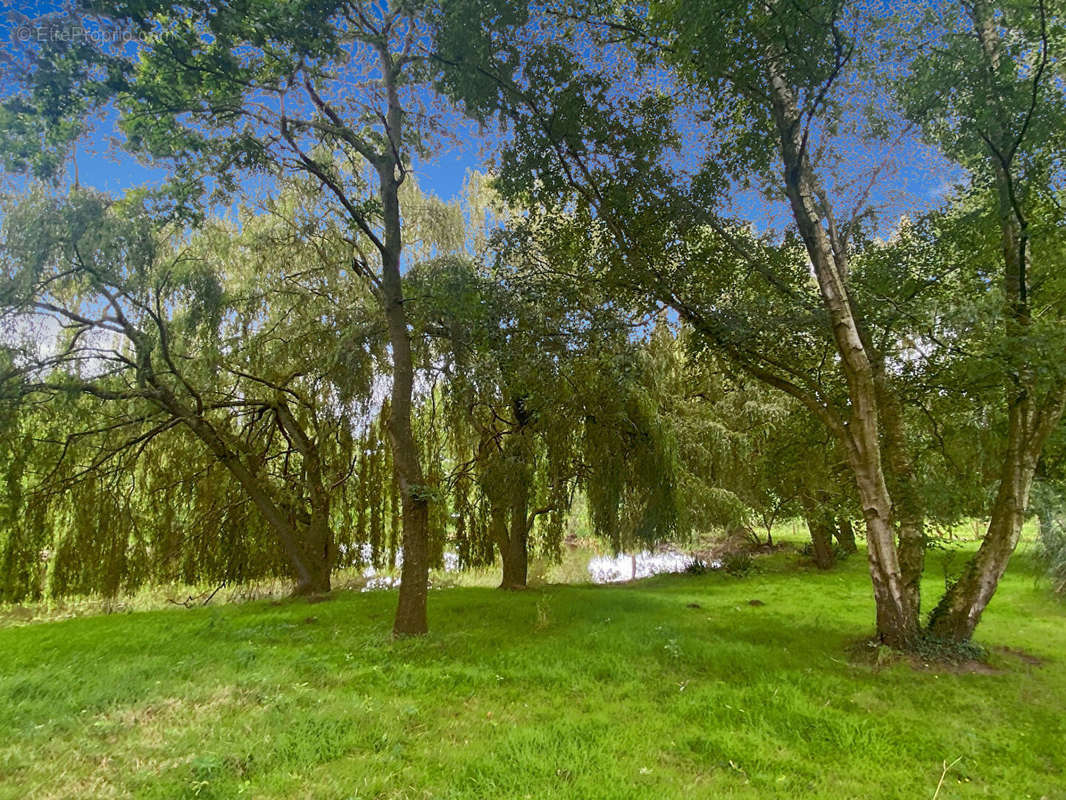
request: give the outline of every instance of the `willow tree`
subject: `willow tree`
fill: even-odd
[[[878,635],[888,644],[907,647],[921,634],[920,581],[924,568],[925,516],[907,404],[930,390],[904,365],[931,352],[912,343],[938,341],[937,305],[973,306],[962,292],[980,271],[974,258],[955,264],[912,259],[892,270],[875,268],[877,220],[869,204],[882,172],[864,173],[848,162],[855,143],[837,135],[859,115],[846,113],[859,97],[860,59],[872,52],[870,8],[847,3],[654,1],[637,8],[594,2],[538,11],[568,33],[574,47],[538,37],[535,25],[490,39],[478,52],[495,54],[477,65],[457,47],[442,55],[452,88],[475,114],[501,114],[513,124],[517,142],[505,150],[500,186],[534,205],[529,224],[562,264],[591,264],[616,290],[671,306],[737,368],[794,398],[831,433],[845,459],[865,520]],[[912,114],[927,113],[928,131],[942,138],[947,156],[958,146],[992,156],[998,186],[1017,186],[1011,167],[1041,160],[1047,168],[1034,174],[1034,193],[1054,185],[1055,135],[1063,98],[1053,50],[1059,17],[1042,6],[998,14],[983,3],[968,8],[969,27],[949,31],[952,48],[935,77],[920,85]],[[1017,540],[1026,479],[1061,409],[1058,370],[1040,371],[1046,382],[1018,392],[1017,432],[1007,438],[1007,468],[1000,483],[1005,499],[975,564],[933,616],[933,635],[968,640]],[[1033,229],[1016,196],[1000,191],[999,212],[1007,250],[1004,288],[1013,341],[1023,340],[1029,283],[1017,281]],[[791,223],[782,237],[758,236],[735,213],[733,190],[757,186],[781,202]],[[1004,349],[985,353],[1022,378],[1030,369]],[[883,141],[887,126],[869,126],[866,143]],[[988,227],[972,219],[971,236],[980,239]],[[898,37],[883,42],[897,55],[905,52]],[[947,66],[964,63],[960,85]],[[1048,302],[1060,303],[1054,282],[1049,282]],[[1058,336],[1057,310],[1047,328]]]
[[[145,586],[185,585],[235,588],[263,581],[291,582],[298,593],[328,591],[328,569],[369,564],[382,568],[394,564],[399,542],[394,522],[395,506],[385,449],[373,435],[344,443],[351,478],[331,491],[328,536],[323,548],[301,556],[320,585],[304,584],[276,531],[231,471],[183,424],[149,436],[132,421],[130,404],[113,400],[103,403],[68,386],[61,392],[37,390],[21,398],[17,424],[6,430],[2,446],[12,448],[0,488],[0,596],[5,602],[77,596],[113,598]],[[267,436],[269,425],[262,424],[242,441],[266,454],[256,476],[275,504],[291,515],[294,535],[302,541],[307,501],[298,455],[286,454],[287,443]],[[322,447],[325,458],[340,460],[340,442]]]
[[[338,501],[357,469],[377,363],[383,356],[383,340],[370,297],[353,298],[340,266],[348,247],[343,238],[321,230],[308,193],[291,191],[261,216],[246,215],[240,230],[215,222],[190,239],[158,227],[154,211],[135,196],[118,202],[93,192],[77,191],[60,200],[39,192],[6,211],[4,222],[3,313],[14,329],[35,333],[13,360],[21,406],[36,419],[21,430],[33,443],[34,472],[22,477],[21,519],[7,519],[4,551],[31,558],[48,549],[57,555],[50,569],[84,578],[54,579],[52,592],[116,591],[120,579],[131,585],[167,570],[127,563],[132,556],[166,565],[186,558],[182,578],[237,580],[277,573],[280,560],[301,594],[327,592],[338,557]],[[100,573],[92,561],[104,548],[114,555],[113,565]],[[350,526],[341,526],[349,550]],[[350,301],[335,301],[341,289]]]
[[[728,360],[717,357],[705,338],[683,323],[673,327],[660,319],[644,348],[648,354],[657,408],[677,443],[678,479],[686,528],[699,531],[724,530],[728,537],[745,536],[760,544],[758,528],[765,530],[767,544],[773,545],[772,530],[775,523],[801,513],[810,526],[816,564],[827,569],[834,561],[833,538],[848,553],[856,548],[850,521],[858,509],[852,492],[842,491],[838,477],[842,461],[834,442],[817,426],[812,426],[800,405],[732,368]]]
[[[537,273],[527,251],[522,259],[497,238],[500,248],[493,266],[480,266],[474,258],[444,257],[419,265],[408,278],[419,330],[427,334],[426,364],[439,386],[439,403],[425,410],[436,415],[444,434],[443,460],[449,464],[445,482],[453,512],[458,553],[464,566],[486,563],[496,550],[503,565],[502,589],[526,587],[529,555],[535,550],[558,558],[564,523],[578,491],[587,498],[593,531],[614,547],[667,540],[679,534],[673,446],[670,430],[659,421],[644,379],[647,371],[630,322],[593,291]]]
[[[401,274],[404,261],[400,190],[417,156],[426,155],[447,131],[446,119],[434,105],[425,47],[436,26],[449,23],[431,4],[359,2],[230,3],[90,1],[74,4],[74,13],[106,29],[119,29],[132,36],[62,37],[30,43],[8,63],[14,89],[3,105],[7,165],[48,173],[62,166],[71,143],[84,131],[86,117],[106,106],[117,111],[119,137],[132,152],[170,169],[169,185],[186,212],[195,215],[205,200],[238,191],[247,175],[302,174],[317,182],[330,198],[329,211],[351,246],[346,267],[353,293],[368,291],[376,298],[388,334],[391,365],[389,434],[404,518],[403,573],[394,631],[400,635],[426,632],[430,497],[411,420],[414,368]]]

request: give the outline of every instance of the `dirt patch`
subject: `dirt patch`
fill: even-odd
[[[935,658],[920,654],[910,653],[890,648],[875,640],[863,639],[846,648],[849,663],[872,668],[876,670],[900,664],[906,664],[916,671],[940,674],[967,675],[996,675],[1005,674],[1005,670],[997,668],[978,658]]]

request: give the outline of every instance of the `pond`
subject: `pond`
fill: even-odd
[[[693,556],[677,551],[664,551],[658,552],[642,551],[634,554],[622,553],[616,556],[593,556],[588,562],[588,572],[592,582],[597,584],[621,582],[648,577],[656,574],[685,572],[696,560]],[[721,563],[713,560],[705,566],[711,569],[721,568]]]
[[[634,553],[621,553],[616,556],[589,554],[586,568],[589,581],[595,584],[617,583],[644,578],[657,574],[685,572],[696,560],[693,556],[676,550],[646,551]],[[395,588],[400,584],[399,575],[391,572],[382,572],[368,565],[361,572],[365,582],[360,591],[371,591]],[[447,551],[444,555],[444,573],[459,573],[458,555]],[[715,560],[705,564],[707,569],[719,569],[722,563]],[[402,554],[397,553],[397,569],[402,562]],[[363,556],[369,561],[369,549]]]

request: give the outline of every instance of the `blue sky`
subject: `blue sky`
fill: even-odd
[[[891,155],[891,166],[882,174],[872,198],[882,209],[882,224],[892,227],[901,214],[922,210],[938,203],[953,180],[961,177],[930,150],[910,141]],[[118,195],[131,187],[160,184],[167,174],[165,168],[142,163],[123,149],[115,127],[115,116],[112,112],[100,119],[78,145],[75,157],[79,183]],[[485,144],[472,125],[452,141],[442,144],[442,148],[432,159],[416,162],[412,169],[421,188],[447,200],[460,194],[467,172],[476,169],[485,170]],[[756,191],[734,194],[733,211],[752,222],[757,229],[779,228],[788,221],[787,211],[780,203],[768,202]],[[869,170],[884,157],[886,148],[876,149],[855,140],[840,142],[856,174]],[[31,17],[58,8],[53,0],[0,0],[4,6]],[[0,50],[18,37],[17,20],[0,20]],[[845,189],[849,179],[845,175],[841,184]],[[0,17],[7,17],[0,9]]]
[[[122,148],[121,135],[116,128],[116,115],[111,112],[96,120],[89,132],[78,144],[74,157],[79,183],[116,195],[134,187],[158,185],[166,178],[166,168],[143,163]],[[485,168],[479,137],[464,135],[449,143],[429,161],[416,162],[412,168],[420,186],[447,200],[460,194],[468,170]],[[61,11],[61,4],[55,0],[0,0],[0,52],[9,52],[31,34],[23,20]],[[0,86],[0,95],[7,92]],[[16,187],[24,182],[15,180]],[[5,176],[10,184],[13,177]]]
[[[80,185],[115,194],[141,185],[157,185],[165,179],[168,171],[163,167],[144,164],[122,148],[114,129],[115,115],[109,115],[97,123],[78,145],[75,156]],[[459,195],[469,170],[484,169],[484,159],[480,142],[473,138],[465,138],[447,146],[430,161],[416,162],[413,171],[420,186],[447,200]]]

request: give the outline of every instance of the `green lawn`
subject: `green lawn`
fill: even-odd
[[[340,594],[325,603],[295,602],[141,612],[0,629],[0,798],[230,797],[297,798],[932,798],[946,762],[953,762],[938,798],[1066,798],[1066,609],[1037,584],[1023,553],[1017,559],[979,629],[996,674],[961,674],[894,663],[880,668],[849,662],[846,648],[871,628],[871,603],[863,559],[855,557],[828,575],[797,568],[795,554],[764,558],[760,573],[741,579],[722,574],[661,577],[626,586],[555,586],[511,595],[485,588],[450,588],[431,594],[431,635],[415,642],[388,639],[394,593]],[[1018,649],[1043,661],[1038,666],[1003,647]]]

